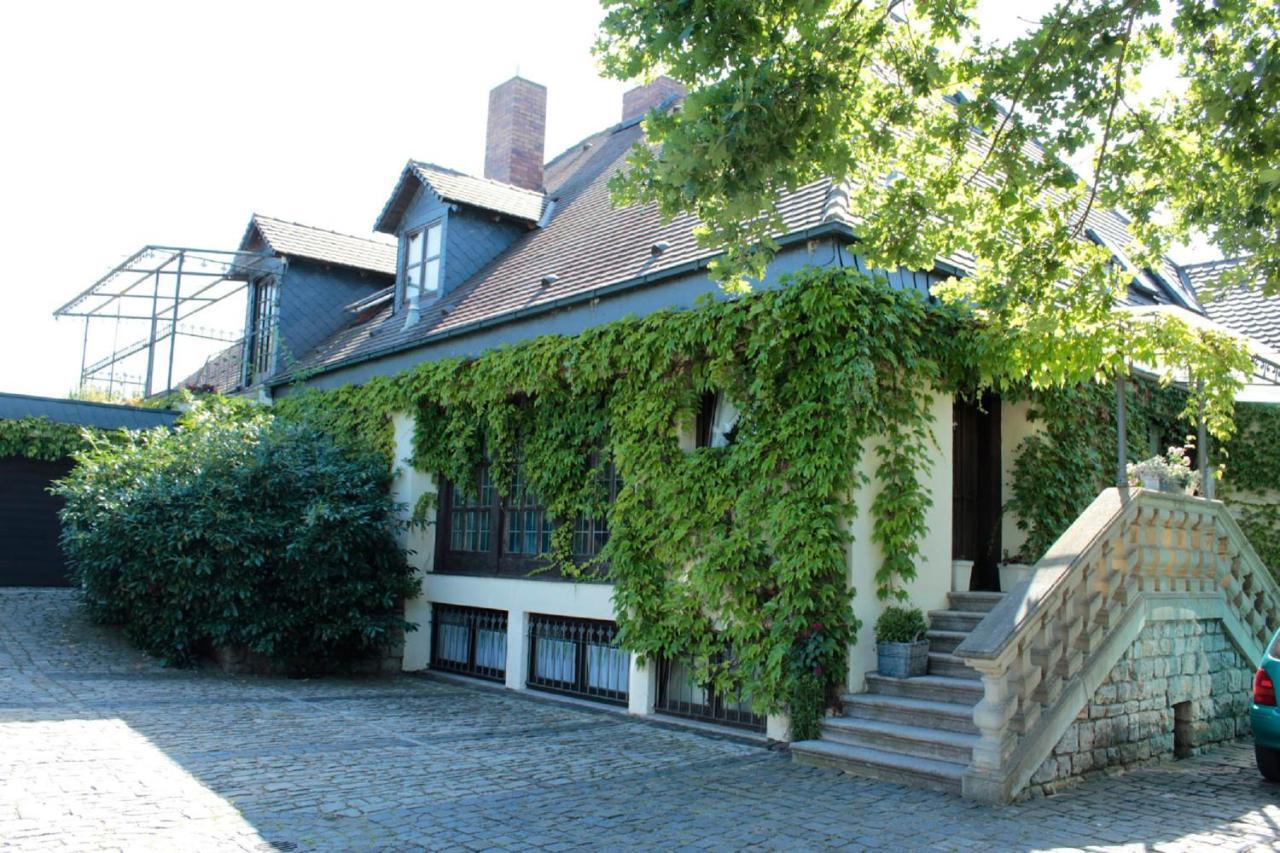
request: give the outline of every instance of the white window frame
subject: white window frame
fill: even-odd
[[[421,302],[438,297],[442,292],[445,219],[441,218],[405,232],[404,240],[404,260],[402,266],[405,291],[405,301],[411,312],[416,312]],[[421,239],[421,255],[415,260],[412,256],[414,237]],[[427,289],[428,272],[434,263],[434,287]],[[438,235],[434,254],[431,253],[431,236],[434,231]],[[416,270],[416,283],[413,275]]]

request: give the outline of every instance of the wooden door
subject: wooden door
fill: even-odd
[[[973,560],[975,565],[971,585],[974,590],[998,590],[998,562],[1001,551],[1000,527],[1001,511],[1000,403],[998,395],[987,393],[978,401],[956,400],[953,409],[953,559]]]

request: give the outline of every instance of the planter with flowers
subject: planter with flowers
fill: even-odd
[[[1171,493],[1195,494],[1200,484],[1200,472],[1194,469],[1184,447],[1171,446],[1165,456],[1158,455],[1127,466],[1129,485]]]

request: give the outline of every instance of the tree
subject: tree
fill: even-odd
[[[1133,266],[1157,268],[1166,248],[1195,231],[1207,233],[1225,253],[1250,256],[1237,275],[1280,293],[1280,11],[1267,0],[1062,0],[1023,36],[1004,45],[982,39],[974,0],[610,0],[597,49],[607,72],[623,79],[665,72],[690,88],[681,110],[646,118],[647,140],[613,186],[622,202],[655,202],[665,216],[692,211],[702,219],[704,244],[724,249],[712,269],[725,289],[742,291],[763,274],[781,228],[771,202],[778,193],[826,177],[845,184],[861,250],[877,267],[931,268],[937,259],[962,254],[973,257],[972,272],[942,289],[942,298],[971,307],[986,330],[978,353],[984,381],[1057,385],[1118,375],[1129,362],[1189,368],[1206,389],[1188,405],[1204,408],[1211,431],[1229,433],[1232,401],[1249,358],[1237,341],[1166,318],[1144,323],[1114,309],[1133,273],[1115,261],[1114,249],[1085,238],[1096,211],[1114,207],[1131,217],[1135,241],[1124,250]],[[1140,83],[1162,69],[1177,71],[1186,82],[1180,91],[1142,92]],[[1093,172],[1087,183],[1070,164],[1084,160]]]

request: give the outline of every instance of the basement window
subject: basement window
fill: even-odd
[[[406,296],[409,301],[423,302],[435,298],[440,292],[443,221],[441,220],[406,233],[405,274]]]

